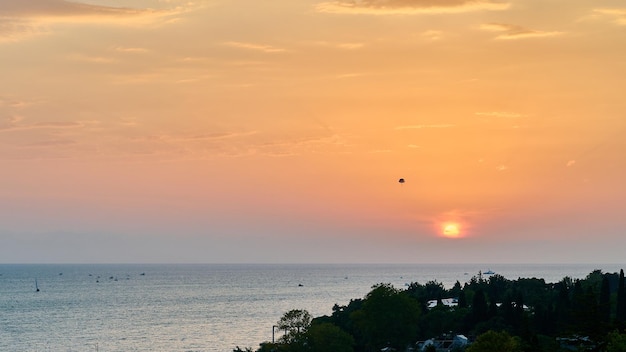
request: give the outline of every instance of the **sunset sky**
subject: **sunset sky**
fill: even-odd
[[[0,0],[0,263],[164,262],[200,263],[626,263],[626,3],[620,0],[125,0]]]

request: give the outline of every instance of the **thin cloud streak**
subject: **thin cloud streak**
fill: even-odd
[[[287,50],[280,48],[278,48],[268,45],[249,43],[232,41],[223,43],[225,45],[231,47],[250,50],[259,51],[267,53],[285,52]]]
[[[611,9],[594,9],[593,12],[594,14],[598,14],[611,17],[614,18],[614,23],[621,26],[626,26],[626,9],[624,8],[615,8]]]
[[[515,25],[498,23],[489,23],[487,24],[483,24],[480,28],[487,31],[497,32],[501,32],[503,33],[495,37],[495,39],[502,40],[514,40],[521,39],[534,38],[551,37],[560,35],[565,32],[553,31],[548,32],[546,31],[541,31],[529,29],[524,27]]]
[[[0,132],[15,131],[22,130],[45,129],[58,129],[77,128],[85,126],[83,123],[70,121],[68,122],[63,121],[53,122],[40,122],[25,124],[19,123],[22,119],[19,117],[15,117],[6,119],[4,123],[0,122]]]
[[[524,115],[522,114],[511,112],[498,111],[495,111],[491,112],[476,112],[475,115],[482,116],[494,117],[509,118],[515,118],[524,117]]]
[[[403,15],[461,13],[476,11],[496,11],[505,10],[511,7],[509,3],[485,0],[444,0],[440,1],[426,0],[372,0],[350,1],[341,0],[343,1],[325,2],[317,4],[315,8],[318,12],[342,14],[394,15]]]
[[[451,128],[456,126],[453,124],[431,124],[429,125],[413,125],[399,126],[395,127],[395,130],[420,129],[430,129]]]
[[[38,35],[49,34],[51,30],[48,26],[54,24],[71,23],[130,25],[134,26],[143,25],[160,21],[166,23],[170,22],[171,18],[189,10],[191,5],[180,6],[165,10],[160,10],[140,8],[113,7],[85,4],[61,0],[31,0],[29,1],[6,1],[0,2],[0,42],[17,42]]]

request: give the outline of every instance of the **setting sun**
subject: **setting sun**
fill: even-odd
[[[447,223],[443,225],[442,232],[443,237],[454,238],[460,237],[460,228],[458,224],[454,223]]]

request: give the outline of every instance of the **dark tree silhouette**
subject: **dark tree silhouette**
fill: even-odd
[[[610,285],[609,281],[608,276],[604,275],[601,286],[600,293],[598,308],[601,321],[605,327],[610,323],[611,315],[611,298]]]
[[[616,322],[619,328],[623,328],[626,323],[626,288],[625,283],[624,272],[621,268],[620,272],[618,285],[617,296]]]

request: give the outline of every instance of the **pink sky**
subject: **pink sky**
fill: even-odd
[[[427,0],[335,1],[142,0],[36,1],[0,3],[0,262],[372,262],[376,263],[555,262],[623,263],[626,244],[626,99],[626,7],[622,1],[457,0],[434,6]]]

